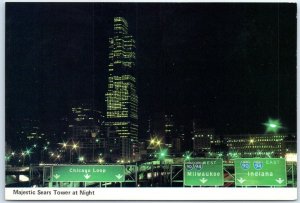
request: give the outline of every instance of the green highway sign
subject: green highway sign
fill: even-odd
[[[125,167],[122,165],[60,165],[56,166],[53,166],[52,171],[52,176],[51,180],[54,182],[124,182],[125,180]]]
[[[223,160],[221,159],[210,159],[198,158],[194,158],[192,159],[184,162],[184,185],[187,186],[223,186],[224,182],[223,167]]]
[[[286,186],[287,184],[286,162],[284,158],[239,158],[234,160],[235,170],[235,185],[238,186]]]

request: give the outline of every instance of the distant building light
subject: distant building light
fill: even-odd
[[[287,153],[285,156],[286,161],[289,162],[297,162],[297,154],[295,153]]]
[[[29,181],[29,177],[24,175],[20,175],[19,178],[20,183],[21,182],[25,182]]]

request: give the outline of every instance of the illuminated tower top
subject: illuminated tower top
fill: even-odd
[[[128,33],[128,24],[126,20],[124,18],[120,17],[115,17],[114,20],[114,33],[115,35],[122,34],[127,35]]]

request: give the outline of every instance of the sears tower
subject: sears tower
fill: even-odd
[[[135,44],[133,36],[128,34],[128,22],[122,17],[115,17],[114,20],[113,35],[109,39],[109,53],[108,76],[108,89],[106,95],[106,104],[107,108],[106,115],[106,126],[109,132],[113,131],[116,139],[118,140],[120,158],[127,160],[132,160],[135,156],[136,147],[138,136],[138,98],[136,90]]]

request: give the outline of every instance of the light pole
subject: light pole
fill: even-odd
[[[97,133],[98,132],[94,131],[92,132],[91,133],[91,134],[93,142],[93,151],[92,158],[94,162],[95,160],[94,154],[95,148],[95,141]]]
[[[66,142],[63,142],[62,145],[63,150],[64,148],[63,152],[64,152],[63,160],[65,163],[66,159],[66,154],[67,146],[68,146]]]
[[[45,151],[49,148],[46,146],[45,145],[41,151],[41,161],[44,162],[44,151]]]
[[[13,152],[15,151],[11,152],[12,161],[11,162],[13,166],[14,164],[15,152]]]
[[[25,154],[26,155],[28,155],[29,159],[29,164],[31,160],[31,158],[30,153],[31,155],[31,149],[26,149]]]
[[[22,162],[22,166],[24,166],[24,160],[26,155],[25,152],[22,152],[21,155],[23,158]]]
[[[159,161],[160,165],[160,187],[162,184],[162,174],[164,171],[162,160],[163,162],[164,160],[167,155],[167,149],[161,149],[159,153],[159,156],[158,156],[160,163]]]
[[[84,158],[85,157],[81,156],[78,158],[79,162],[84,163]]]
[[[69,150],[70,153],[69,162],[71,165],[72,159],[72,148],[70,146],[70,152]]]
[[[59,164],[60,162],[61,155],[59,153],[56,157],[56,158],[58,161]]]
[[[76,152],[76,150],[78,146],[78,145],[74,143],[72,147],[71,149],[70,147],[70,164],[72,161],[72,153],[73,155],[72,150],[75,150]],[[79,152],[79,157],[80,155],[80,150]]]

